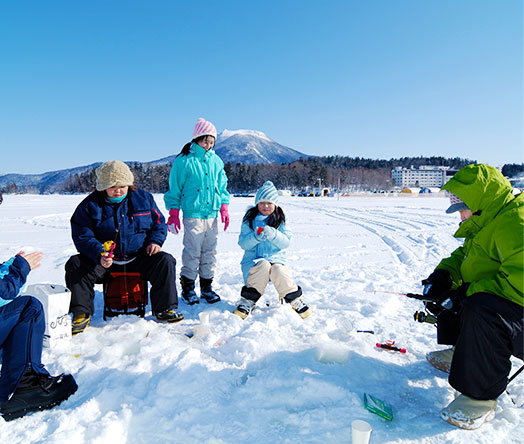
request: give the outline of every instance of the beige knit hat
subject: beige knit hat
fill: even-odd
[[[129,167],[121,161],[117,160],[112,160],[106,162],[96,169],[96,189],[99,191],[103,191],[109,188],[117,186],[132,186],[134,181],[134,177]]]

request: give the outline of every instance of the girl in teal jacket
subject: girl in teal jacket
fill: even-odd
[[[200,302],[194,290],[196,277],[200,276],[201,297],[209,303],[217,303],[221,298],[211,289],[216,267],[216,253],[218,230],[217,217],[220,212],[225,231],[229,224],[228,208],[230,196],[227,190],[227,177],[224,171],[224,163],[212,149],[216,141],[217,133],[215,125],[199,117],[194,129],[192,141],[184,146],[180,154],[176,157],[171,170],[169,181],[169,190],[164,197],[166,207],[169,211],[168,228],[171,233],[177,234],[181,228],[180,217],[180,209],[183,213],[184,233],[181,275],[182,297],[190,306]]]

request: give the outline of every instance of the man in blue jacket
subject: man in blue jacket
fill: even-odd
[[[150,193],[137,189],[133,186],[134,178],[128,166],[120,161],[108,161],[96,170],[97,179],[96,190],[84,199],[77,207],[71,219],[72,236],[75,245],[80,254],[71,257],[66,264],[66,285],[72,291],[70,310],[73,314],[73,335],[82,332],[89,324],[94,311],[94,285],[102,283],[110,278],[110,272],[139,272],[143,278],[151,283],[150,298],[153,313],[159,321],[176,322],[183,320],[183,315],[177,312],[178,301],[175,280],[175,258],[161,249],[167,235],[167,228],[164,218]],[[108,241],[114,241],[115,248],[111,256],[104,250],[104,243]]]
[[[35,298],[27,295],[19,296],[20,292],[25,284],[29,271],[39,266],[43,255],[39,252],[29,253],[20,252],[14,257],[0,265],[0,348],[2,352],[2,364],[0,378],[0,412],[6,421],[21,417],[30,412],[52,408],[68,398],[77,390],[77,384],[71,375],[50,376],[41,361],[45,323],[43,305]]]

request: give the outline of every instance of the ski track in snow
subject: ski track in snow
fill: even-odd
[[[360,418],[372,424],[371,443],[522,443],[523,414],[524,394],[524,377],[517,378],[500,398],[495,419],[477,431],[461,431],[440,420],[439,411],[454,398],[445,375],[429,366],[424,357],[426,352],[438,348],[434,326],[413,322],[412,313],[423,308],[420,302],[379,291],[420,292],[420,280],[428,275],[439,261],[461,243],[452,237],[459,218],[444,214],[448,199],[433,197],[366,197],[340,198],[282,198],[282,204],[294,235],[288,253],[289,264],[314,314],[304,322],[286,305],[281,305],[271,284],[255,310],[245,321],[232,314],[243,284],[240,267],[242,251],[237,244],[241,218],[253,199],[233,198],[230,208],[232,222],[227,232],[220,233],[215,287],[223,301],[215,305],[179,306],[186,319],[177,325],[157,324],[149,311],[144,319],[125,315],[103,322],[101,285],[96,287],[95,314],[86,332],[44,352],[43,360],[53,374],[70,371],[78,381],[79,391],[59,407],[7,423],[0,419],[0,443],[14,443],[183,443],[235,444],[244,443],[277,443],[334,444],[351,442],[350,422]],[[6,196],[0,209],[2,261],[21,250],[43,250],[45,254],[43,266],[31,273],[29,283],[48,282],[64,284],[64,264],[75,251],[69,232],[69,217],[84,196]],[[391,423],[364,410],[362,398],[365,391],[381,398],[393,405],[394,419]],[[202,339],[184,336],[197,324],[200,311],[209,311],[211,335]],[[169,235],[163,248],[180,260],[183,236]],[[405,355],[377,349],[374,343],[392,340],[409,351]],[[160,208],[165,211],[161,195],[156,196]],[[374,330],[375,334],[359,333],[355,330]],[[514,361],[512,374],[521,363]]]

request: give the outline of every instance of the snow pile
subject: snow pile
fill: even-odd
[[[495,419],[476,431],[461,431],[440,420],[440,410],[454,398],[445,374],[431,367],[425,360],[425,352],[438,348],[434,326],[413,322],[412,314],[423,307],[419,302],[381,291],[420,292],[420,280],[428,275],[439,260],[460,244],[453,236],[459,217],[443,213],[448,204],[447,198],[417,197],[281,198],[294,235],[288,255],[295,278],[304,291],[304,300],[312,307],[313,315],[304,321],[286,305],[280,305],[272,285],[256,310],[244,321],[232,314],[243,284],[239,264],[243,252],[237,245],[241,219],[252,199],[233,198],[230,208],[232,225],[219,239],[218,266],[215,288],[224,300],[217,305],[179,306],[187,319],[176,325],[158,324],[148,311],[144,319],[129,315],[103,321],[101,288],[97,286],[96,311],[90,329],[55,348],[45,349],[43,359],[52,373],[71,372],[79,384],[78,392],[59,407],[8,423],[0,419],[0,443],[162,443],[207,444],[272,443],[330,444],[351,442],[350,421],[361,418],[372,425],[371,443],[524,443],[521,432],[523,425],[524,377],[518,377],[500,398]],[[0,209],[2,261],[21,250],[44,250],[44,265],[30,274],[30,283],[51,282],[64,285],[64,263],[75,251],[69,232],[69,217],[83,196],[6,196]],[[393,406],[394,418],[391,423],[363,409],[363,392],[377,396]],[[201,311],[210,312],[210,336],[187,338],[198,322]],[[183,236],[169,236],[164,248],[180,261]],[[393,340],[408,353],[404,354],[377,349],[375,343]],[[522,364],[514,360],[512,373]],[[375,334],[356,332],[371,329]],[[164,209],[161,195],[156,200]]]

